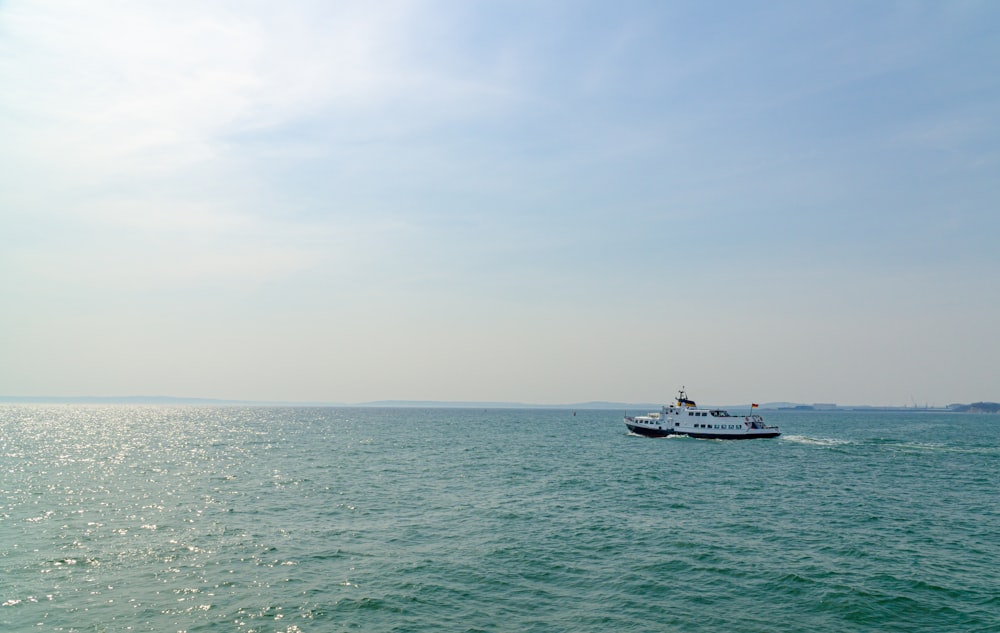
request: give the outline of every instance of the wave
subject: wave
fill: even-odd
[[[921,442],[896,438],[871,438],[855,439],[820,437],[814,437],[802,435],[782,435],[779,440],[805,445],[830,448],[834,449],[848,447],[873,447],[884,450],[914,453],[949,453],[987,455],[1000,455],[1000,447],[994,446],[958,445],[936,442]]]
[[[889,438],[870,439],[868,443],[890,450],[895,450],[905,452],[936,452],[985,455],[995,455],[1000,454],[1000,447],[971,444],[965,445],[960,445],[937,442],[920,442],[908,440]]]
[[[837,447],[845,445],[855,444],[856,441],[839,438],[817,438],[799,435],[783,435],[780,439],[784,441],[802,444],[818,446]]]

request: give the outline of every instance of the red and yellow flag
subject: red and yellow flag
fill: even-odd
[[[752,403],[751,406],[751,408],[758,408],[759,406],[758,404],[754,403]]]

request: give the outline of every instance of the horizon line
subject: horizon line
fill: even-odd
[[[508,401],[424,400],[386,399],[358,402],[295,400],[264,400],[145,395],[133,396],[20,396],[0,395],[0,403],[14,404],[159,404],[217,406],[268,406],[336,407],[347,408],[351,407],[474,408],[601,409],[619,409],[660,407],[663,403],[647,402],[604,401],[599,400],[571,403],[545,404]],[[790,401],[774,401],[758,404],[761,409],[782,409],[798,407],[815,407],[815,411],[858,408],[912,410],[937,410],[946,411],[953,407],[971,403],[950,403],[946,405],[885,405],[861,404],[841,405],[833,403],[805,403]],[[751,408],[751,403],[745,403],[707,406],[722,408]]]

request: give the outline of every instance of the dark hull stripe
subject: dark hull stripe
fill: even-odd
[[[719,434],[675,431],[668,429],[652,429],[647,427],[635,426],[626,424],[629,431],[636,434],[648,437],[663,437],[674,434],[681,435],[686,435],[690,437],[701,439],[737,440],[752,439],[764,439],[778,437],[781,433],[776,431],[770,432],[750,434]]]
[[[673,433],[669,430],[665,430],[653,429],[645,427],[626,425],[628,430],[636,434],[648,437],[664,437]]]
[[[768,433],[728,435],[718,434],[696,433],[682,433],[692,437],[702,439],[716,439],[737,440],[748,439],[771,438],[779,436],[780,432],[766,432]]]

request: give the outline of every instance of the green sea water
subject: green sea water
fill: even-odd
[[[333,631],[1000,631],[1000,416],[932,413],[763,412],[784,431],[778,439],[737,442],[629,436],[617,411],[183,407],[9,405],[0,407],[0,631],[324,632]]]

